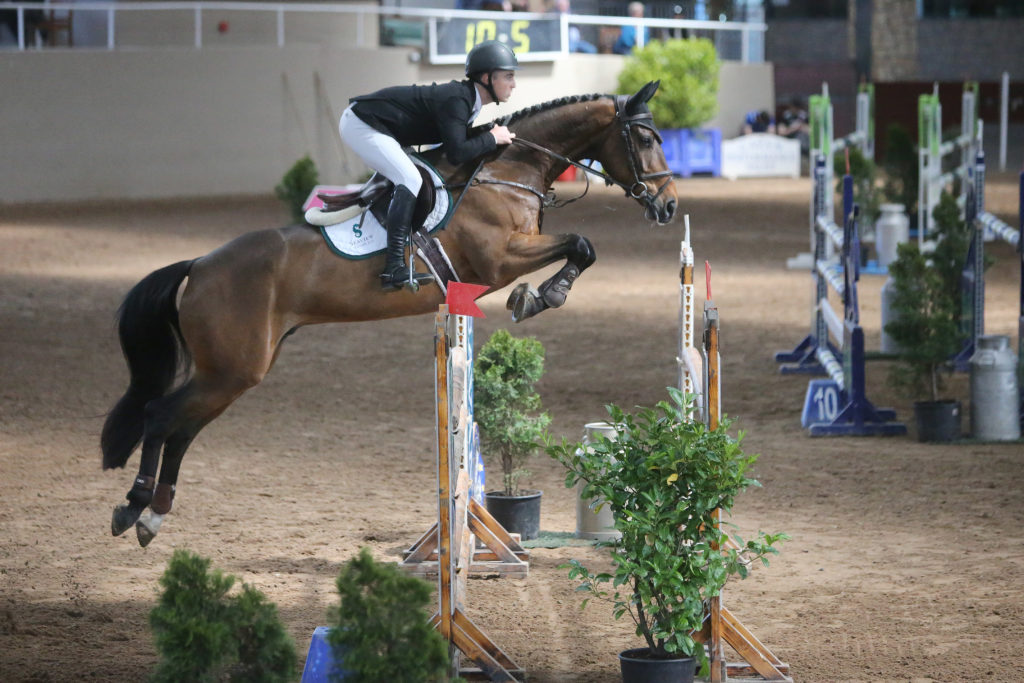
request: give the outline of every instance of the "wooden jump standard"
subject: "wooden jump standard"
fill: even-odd
[[[520,681],[525,673],[471,621],[463,610],[468,575],[475,570],[525,578],[528,571],[527,552],[470,494],[470,472],[476,470],[467,446],[472,425],[471,415],[472,357],[472,319],[462,315],[449,315],[447,305],[441,305],[435,319],[435,391],[437,416],[438,522],[409,549],[402,566],[415,575],[438,577],[438,610],[430,621],[448,641],[452,675],[467,677],[485,676],[493,681]],[[461,666],[462,654],[476,664],[477,668]],[[478,539],[487,550],[476,550]]]
[[[788,664],[782,662],[765,646],[723,605],[722,592],[706,601],[704,627],[694,635],[694,639],[708,646],[710,663],[710,683],[722,683],[740,678],[759,680],[791,682]],[[704,304],[703,367],[704,403],[708,428],[712,430],[718,428],[721,412],[721,392],[719,338],[719,312],[711,297],[710,268],[706,263],[707,297]],[[688,256],[689,263],[684,262],[681,271],[681,290],[692,290],[693,283],[692,252]],[[740,663],[726,663],[723,644],[729,644],[744,661]],[[691,316],[680,315],[683,322],[682,337],[692,339],[692,305],[690,308]],[[714,514],[717,524],[721,517],[721,511],[717,510]],[[682,253],[689,252],[688,235]],[[729,537],[728,547],[739,548]],[[686,348],[681,348],[680,355],[686,354]]]

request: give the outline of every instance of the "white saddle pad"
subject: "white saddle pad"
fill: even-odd
[[[321,227],[321,231],[333,251],[341,256],[352,259],[366,258],[384,250],[386,246],[386,230],[369,210],[363,211],[355,208],[338,215],[342,219],[337,223]],[[435,185],[435,199],[434,208],[424,222],[424,229],[431,233],[442,227],[448,219],[452,203],[450,194],[443,186],[444,182],[436,170],[423,160],[414,156],[412,161],[427,170]],[[314,212],[319,209],[309,209]]]

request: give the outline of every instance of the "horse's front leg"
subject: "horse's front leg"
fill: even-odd
[[[574,282],[584,270],[594,263],[596,255],[591,242],[583,236],[572,234],[560,236],[562,255],[568,261],[556,274],[544,282],[535,290],[526,283],[522,283],[514,288],[505,305],[513,314],[513,319],[517,322],[527,319],[548,308],[557,308],[563,305]],[[548,262],[557,260],[553,258]]]

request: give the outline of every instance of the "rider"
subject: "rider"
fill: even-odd
[[[343,139],[367,165],[394,183],[395,189],[385,222],[387,233],[386,262],[381,278],[384,289],[399,288],[411,277],[405,259],[405,246],[411,231],[416,198],[422,184],[421,175],[402,146],[443,143],[448,162],[457,165],[495,150],[498,145],[510,144],[515,136],[504,126],[494,126],[489,132],[467,138],[468,127],[484,104],[508,101],[516,84],[514,71],[519,68],[517,59],[510,47],[498,41],[485,41],[473,48],[467,56],[465,68],[467,80],[424,86],[413,85],[389,87],[370,94],[352,98],[351,103],[340,118],[339,130]],[[415,273],[411,276],[417,282],[430,279],[430,275]]]

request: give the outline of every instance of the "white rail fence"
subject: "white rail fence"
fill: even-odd
[[[325,39],[315,24],[321,19],[345,17],[346,33],[341,39],[356,47],[372,47],[379,44],[379,21],[408,21],[407,27],[422,34],[424,54],[434,64],[460,63],[469,45],[489,37],[508,41],[523,61],[549,61],[567,54],[569,25],[587,25],[612,27],[637,26],[637,44],[644,45],[646,27],[653,34],[711,37],[722,59],[753,63],[764,62],[764,22],[746,22],[640,18],[544,13],[479,11],[413,7],[400,7],[357,4],[239,2],[0,2],[0,13],[14,12],[15,22],[5,21],[14,35],[12,47],[22,51],[44,46],[33,18],[41,9],[47,17],[87,22],[95,30],[98,24],[106,39],[87,47],[109,49],[166,46],[166,16],[175,12],[174,27],[190,23],[191,35],[184,44],[199,49],[210,45],[219,27],[215,18],[210,29],[210,16],[218,13],[235,17],[258,15],[266,25],[250,30],[246,35],[253,42],[264,44],[274,40],[279,48],[289,43],[309,43]],[[149,32],[136,30],[126,37],[120,25],[130,14],[136,19],[141,13],[149,17],[164,16],[144,22]]]

